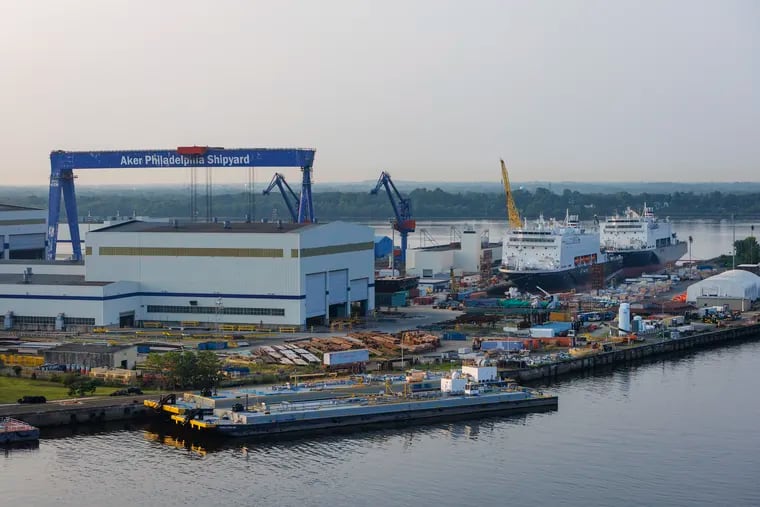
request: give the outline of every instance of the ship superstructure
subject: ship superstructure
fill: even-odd
[[[526,219],[523,227],[509,230],[503,245],[503,257],[500,271],[507,280],[522,290],[533,290],[538,286],[548,289],[563,289],[583,285],[590,280],[591,270],[594,265],[604,265],[605,276],[609,274],[610,269],[620,265],[620,260],[616,258],[611,261],[600,247],[600,238],[598,228],[586,229],[579,223],[578,216],[567,213],[564,221],[546,220],[542,216],[534,223],[529,225]]]
[[[686,253],[687,247],[685,242],[678,240],[672,229],[672,224],[669,219],[659,220],[654,214],[653,209],[645,204],[642,215],[629,207],[622,215],[615,215],[607,218],[602,225],[600,238],[602,250],[609,254],[620,254],[623,258],[623,265],[627,270],[627,274],[633,274],[631,270],[647,271],[660,269],[665,265],[674,262]]]

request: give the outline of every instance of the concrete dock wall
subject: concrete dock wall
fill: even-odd
[[[552,379],[565,374],[589,371],[599,367],[621,364],[631,361],[663,354],[689,350],[737,340],[760,339],[760,324],[732,327],[655,343],[648,343],[628,348],[604,352],[580,358],[567,360],[535,367],[500,372],[503,377],[513,378],[520,382],[538,381]]]
[[[52,402],[43,405],[23,406],[7,406],[0,410],[0,416],[8,416],[22,420],[36,427],[73,426],[81,424],[98,424],[106,422],[143,419],[155,416],[157,414],[143,405],[143,397],[117,400],[95,400],[91,403],[85,402],[74,404],[69,404]]]

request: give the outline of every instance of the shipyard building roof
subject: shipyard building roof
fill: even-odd
[[[81,275],[55,274],[37,274],[33,273],[25,282],[22,272],[16,273],[0,273],[0,284],[4,285],[8,284],[31,285],[64,285],[68,286],[72,285],[89,286],[103,286],[108,285],[113,282],[101,282],[85,281],[85,277]]]
[[[0,202],[0,211],[23,211],[27,210],[38,211],[42,211],[42,209],[38,208],[29,207],[12,205],[8,204],[1,204]]]
[[[118,352],[129,348],[136,347],[136,345],[118,345],[96,344],[86,344],[68,343],[49,349],[49,352],[83,353],[90,353],[97,354]]]
[[[87,234],[95,234],[103,232],[133,232],[156,233],[252,233],[269,234],[286,233],[312,226],[314,224],[308,224],[269,222],[265,223],[259,222],[239,222],[197,223],[179,221],[174,223],[170,222],[146,222],[134,220],[91,231]]]

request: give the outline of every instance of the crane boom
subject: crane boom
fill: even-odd
[[[275,173],[267,188],[263,191],[263,195],[269,195],[274,188],[277,187],[282,195],[292,220],[296,224],[298,220],[298,208],[300,200],[298,196],[292,189],[285,179],[283,175],[279,173]]]
[[[502,178],[506,199],[506,203],[508,222],[510,228],[520,228],[522,224],[519,213],[514,200],[509,181],[507,169],[504,160],[500,159],[501,164]]]
[[[378,194],[381,188],[385,188],[387,194],[394,212],[395,217],[392,223],[393,228],[400,232],[401,242],[401,263],[405,266],[407,244],[408,240],[408,234],[415,231],[416,223],[411,216],[411,202],[409,198],[404,198],[398,190],[393,182],[389,173],[383,171],[380,176],[376,185],[370,192],[373,195]]]

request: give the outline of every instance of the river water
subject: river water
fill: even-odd
[[[756,390],[760,342],[748,342],[609,370],[592,376],[571,377],[549,387],[560,396],[559,411],[399,428],[356,431],[352,433],[269,442],[237,441],[204,450],[157,439],[155,433],[139,428],[41,439],[38,449],[15,449],[0,457],[0,493],[3,505],[65,506],[70,505],[158,505],[293,506],[500,505],[637,506],[760,505],[760,403]]]
[[[673,220],[673,229],[679,239],[686,242],[690,236],[693,238],[691,255],[693,260],[710,259],[724,254],[731,255],[734,238],[740,240],[752,235],[760,235],[760,223],[741,221],[699,219],[701,220]],[[418,221],[416,232],[409,236],[409,247],[431,246],[435,244],[445,244],[451,241],[458,241],[457,236],[469,226],[480,232],[488,230],[490,241],[500,243],[507,230],[506,221],[473,220],[448,222],[438,221]],[[375,228],[377,234],[393,237],[393,232],[388,223],[374,222],[366,224]],[[399,243],[398,233],[395,233],[396,244]],[[683,260],[688,259],[688,251]]]
[[[226,444],[194,446],[156,435],[156,429],[118,426],[92,433],[43,435],[38,448],[12,449],[0,457],[0,505],[60,506],[107,505],[115,507],[141,505],[384,506],[409,505],[434,506],[505,505],[631,506],[760,505],[760,401],[755,390],[760,353],[760,342],[750,342],[608,370],[595,375],[571,377],[549,387],[560,397],[559,411],[377,430],[270,442],[232,441]],[[735,227],[729,222],[676,222],[679,237],[694,236],[693,259],[707,258],[730,252]],[[448,241],[452,223],[418,225],[439,242]],[[470,222],[478,228],[490,228],[492,240],[500,240],[504,225],[496,222]],[[750,234],[750,223],[735,224],[738,240]],[[461,232],[466,223],[452,224]],[[380,234],[391,234],[379,224]]]

